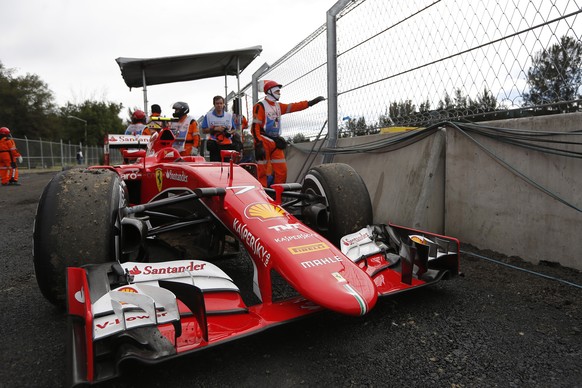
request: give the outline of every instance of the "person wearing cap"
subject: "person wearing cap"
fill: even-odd
[[[124,133],[126,135],[135,136],[137,137],[143,135],[150,135],[149,131],[146,124],[146,115],[144,111],[137,109],[131,113],[131,117],[130,118],[131,122],[126,129]],[[138,148],[119,148],[122,155],[127,151],[134,151]],[[124,156],[123,160],[125,164],[131,163],[129,162],[136,159],[131,157]]]
[[[303,101],[287,104],[279,102],[282,85],[272,80],[267,80],[263,82],[263,90],[265,94],[265,98],[254,105],[251,132],[253,136],[255,149],[255,155],[258,166],[258,179],[264,187],[268,187],[267,174],[268,165],[270,164],[274,174],[273,184],[285,183],[287,178],[287,168],[284,150],[286,147],[286,142],[281,135],[281,116],[285,114],[304,110],[324,100],[324,96],[319,96],[309,101]]]
[[[125,135],[131,135],[135,136],[144,135],[149,135],[149,133],[143,133],[147,129],[146,122],[146,115],[144,111],[140,110],[135,110],[131,115],[131,122],[127,128],[126,127]]]

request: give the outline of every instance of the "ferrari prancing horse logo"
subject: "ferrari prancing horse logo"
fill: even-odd
[[[161,192],[163,184],[163,173],[162,169],[156,169],[155,173],[156,181],[157,188],[159,192]]]

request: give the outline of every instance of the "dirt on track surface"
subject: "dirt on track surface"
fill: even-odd
[[[342,316],[328,312],[269,330],[259,334],[153,366],[125,364],[120,378],[97,386],[104,387],[296,387],[582,387],[582,272],[546,263],[537,265],[463,245],[462,268],[464,276],[407,294],[382,299],[368,315],[357,318]],[[43,189],[55,173],[22,173],[22,187],[1,187],[0,202],[1,243],[0,294],[0,388],[25,387],[60,387],[64,385],[66,372],[65,347],[65,314],[42,298],[36,283],[32,257],[32,227],[37,204]],[[542,277],[492,262],[482,257],[490,258],[548,276]],[[60,236],[71,240],[76,236]]]

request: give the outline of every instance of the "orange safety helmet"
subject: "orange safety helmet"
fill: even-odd
[[[274,87],[279,86],[277,87],[282,87],[282,85],[272,80],[267,80],[263,81],[263,89],[264,93],[267,93],[268,90]]]
[[[0,135],[8,136],[10,135],[10,131],[9,128],[5,127],[1,127],[0,130]]]

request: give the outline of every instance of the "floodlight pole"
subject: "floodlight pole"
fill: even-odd
[[[84,130],[84,135],[85,147],[87,147],[87,121],[78,117],[70,115],[66,117],[69,119],[74,119],[83,122],[85,127]]]

